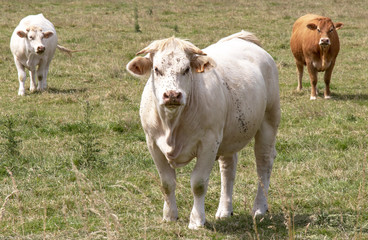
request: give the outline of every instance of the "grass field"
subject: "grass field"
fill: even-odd
[[[49,1],[10,1],[0,0],[0,239],[368,239],[368,163],[367,159],[368,87],[368,22],[367,17],[368,5],[366,0],[291,1],[287,0],[259,1],[201,1],[156,1]],[[255,33],[260,39],[264,47],[274,58],[279,70],[282,117],[277,140],[278,156],[275,161],[269,193],[270,212],[264,218],[253,220],[250,213],[256,192],[257,182],[252,144],[240,152],[234,195],[234,217],[224,220],[215,220],[220,191],[220,178],[218,165],[213,168],[206,200],[207,227],[193,232],[187,228],[192,202],[189,178],[193,163],[177,171],[177,197],[180,219],[175,223],[161,223],[163,201],[156,169],[147,149],[138,114],[140,98],[146,79],[135,79],[125,71],[125,65],[140,50],[154,40],[175,36],[188,39],[198,47],[203,48],[223,37],[237,32],[242,29]],[[296,68],[289,46],[292,23],[305,13],[314,13],[328,16],[345,24],[339,32],[341,48],[332,77],[332,100],[323,100],[324,81],[318,81],[319,97],[316,101],[309,101],[310,82],[305,70],[303,92],[296,92],[297,80]],[[74,49],[87,50],[73,54],[72,58],[57,51],[48,74],[48,92],[30,94],[28,89],[24,97],[17,96],[18,88],[17,73],[9,47],[10,36],[18,23],[25,15],[42,13],[55,25],[61,45]],[[25,84],[29,89],[29,76]]]

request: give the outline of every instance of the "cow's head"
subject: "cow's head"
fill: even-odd
[[[215,66],[215,62],[202,51],[191,43],[187,41],[172,37],[167,39],[159,40],[155,41],[145,48],[136,54],[148,54],[144,57],[136,57],[127,64],[127,70],[134,75],[144,75],[150,73],[150,77],[153,85],[153,90],[158,104],[168,109],[175,109],[186,104],[188,100],[188,96],[191,94],[193,74],[202,73],[209,70]]]
[[[334,24],[330,18],[318,18],[316,23],[310,23],[306,26],[311,30],[316,31],[319,35],[319,45],[322,47],[327,47],[331,45],[331,38],[336,35],[336,30],[340,29],[343,25],[343,23],[339,22]]]
[[[50,38],[54,33],[50,31],[43,32],[41,28],[39,27],[33,26],[28,28],[27,27],[26,31],[22,31],[22,30],[17,31],[17,35],[22,38],[25,38],[28,45],[32,50],[34,52],[38,54],[43,54],[46,49],[44,43],[44,39]]]

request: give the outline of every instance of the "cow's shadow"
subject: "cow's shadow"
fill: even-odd
[[[331,97],[332,95],[332,100],[342,101],[353,100],[368,100],[368,94],[359,94],[361,93],[355,94],[341,94],[333,93],[332,91]]]
[[[288,236],[290,230],[302,228],[307,228],[312,221],[312,217],[306,214],[296,215],[288,222],[287,216],[282,214],[272,215],[268,214],[263,217],[258,217],[254,220],[251,215],[239,215],[219,220],[215,220],[206,222],[205,227],[210,230],[228,235],[241,236],[245,237],[249,237],[249,233],[252,237],[257,232],[265,236],[271,236],[276,234],[278,236]]]
[[[61,89],[49,87],[47,90],[48,93],[53,94],[68,94],[83,93],[87,91],[87,88],[75,89],[77,88],[65,89]]]

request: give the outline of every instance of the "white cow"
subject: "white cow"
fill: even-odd
[[[57,48],[69,54],[74,51],[65,48],[57,44],[58,41],[56,31],[52,23],[41,14],[36,15],[30,15],[22,19],[19,24],[15,29],[11,37],[10,46],[18,72],[19,88],[18,95],[25,95],[25,89],[24,85],[26,77],[25,67],[30,71],[30,91],[33,92],[36,90],[36,74],[39,81],[37,88],[40,91],[47,89],[47,76],[50,63]]]
[[[163,218],[166,222],[176,220],[178,216],[175,194],[176,181],[175,168],[188,164],[193,158],[198,157],[191,176],[191,187],[194,198],[194,203],[190,218],[189,228],[196,229],[205,224],[205,213],[204,202],[211,170],[216,159],[218,159],[221,173],[221,196],[216,218],[224,218],[233,214],[232,197],[237,161],[237,153],[255,136],[255,151],[257,171],[259,179],[258,190],[253,209],[253,216],[265,213],[268,208],[267,197],[272,166],[276,155],[275,140],[280,118],[278,71],[272,57],[260,47],[258,39],[250,33],[243,31],[218,41],[219,42],[201,50],[189,42],[174,37],[155,41],[136,54],[148,54],[144,57],[136,57],[127,64],[127,70],[135,75],[151,74],[143,92],[140,109],[141,120],[146,137],[148,147],[160,175],[164,197]]]

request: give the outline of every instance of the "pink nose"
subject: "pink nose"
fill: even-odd
[[[167,105],[179,105],[181,104],[182,94],[181,92],[178,92],[171,90],[166,92],[163,95],[164,104]]]
[[[320,41],[320,43],[318,44],[323,45],[330,45],[330,39],[328,38],[321,38]]]
[[[43,53],[45,51],[45,47],[43,46],[38,46],[37,49],[37,53]]]

